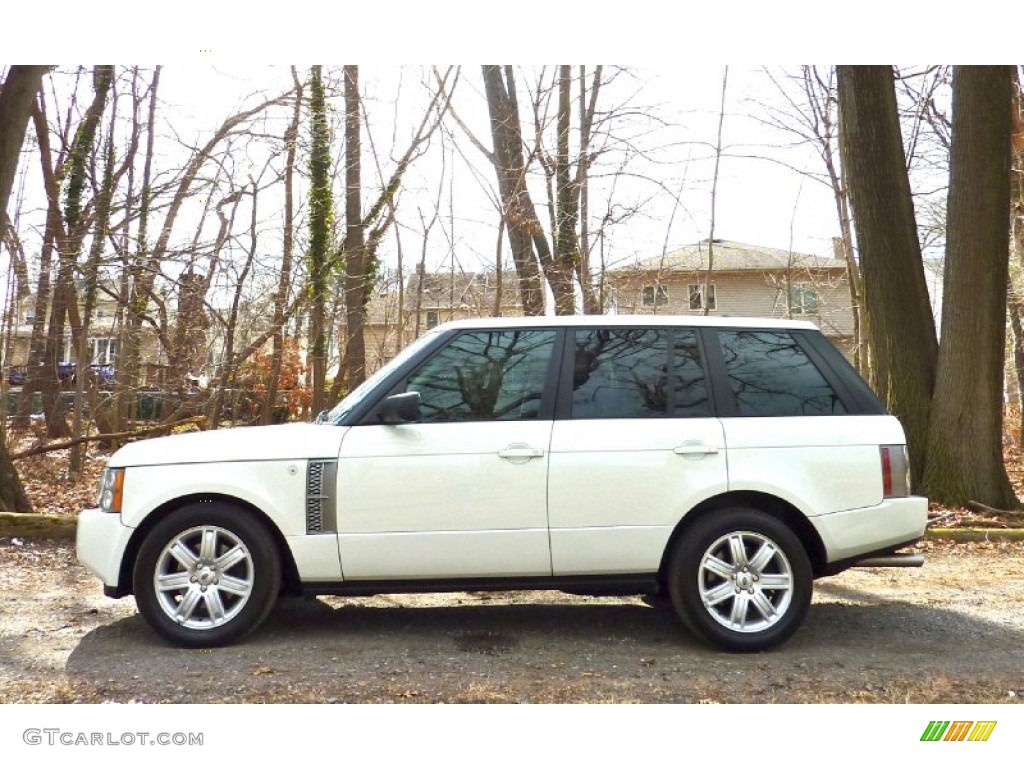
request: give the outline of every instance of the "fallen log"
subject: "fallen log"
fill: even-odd
[[[51,515],[28,513],[17,513],[1,512],[0,517],[0,537],[15,537],[55,539],[73,539],[76,533],[77,521],[77,516]]]
[[[90,435],[58,443],[52,443],[36,446],[16,453],[12,453],[10,459],[15,460],[59,450],[65,449],[88,442],[151,436],[163,432],[167,432],[176,427],[192,424],[200,425],[206,422],[207,416],[197,416],[186,419],[162,424],[140,430],[116,433],[111,433]]]

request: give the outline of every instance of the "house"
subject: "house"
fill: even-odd
[[[705,240],[662,255],[644,259],[632,265],[608,270],[604,277],[609,288],[610,310],[623,314],[687,314],[721,316],[740,316],[803,319],[813,321],[849,359],[854,356],[854,319],[845,260],[716,239],[713,243],[712,270],[708,273],[709,243]]]
[[[400,297],[396,280],[382,281],[368,301],[364,332],[367,374],[374,371],[393,357],[402,348],[433,327],[452,320],[499,315],[511,316],[522,314],[515,273],[511,271],[502,275],[500,283],[493,272],[467,272],[456,270],[428,273],[419,268],[406,280]],[[344,338],[345,325],[339,329],[339,338]]]
[[[117,299],[112,286],[97,293],[88,334],[88,344],[90,363],[98,372],[102,380],[112,380],[119,349],[120,326]],[[26,380],[32,332],[35,321],[35,297],[30,295],[17,301],[11,309],[11,327],[10,340],[3,361],[3,371],[10,385],[20,385]],[[167,361],[157,332],[147,323],[142,329],[140,341],[140,385],[149,388],[161,388],[166,377]],[[76,357],[69,325],[65,323],[63,344],[58,356],[58,374],[62,381],[71,382],[73,375]],[[82,291],[77,294],[82,299]]]

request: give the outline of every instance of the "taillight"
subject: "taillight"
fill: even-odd
[[[884,498],[903,497],[910,495],[909,463],[907,459],[906,447],[902,445],[884,445],[879,446],[883,484],[883,494]]]

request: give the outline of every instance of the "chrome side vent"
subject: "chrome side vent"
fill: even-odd
[[[306,534],[332,533],[336,532],[336,490],[337,460],[315,459],[308,461],[306,487]]]

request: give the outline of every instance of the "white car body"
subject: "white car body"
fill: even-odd
[[[109,470],[124,470],[120,514],[86,509],[79,520],[78,555],[115,597],[139,589],[131,574],[142,541],[155,523],[185,504],[230,505],[236,514],[255,517],[276,542],[289,588],[312,593],[398,591],[511,586],[637,586],[636,592],[655,591],[671,561],[675,537],[694,510],[740,507],[775,515],[800,537],[815,576],[836,572],[867,555],[886,554],[922,536],[926,524],[927,500],[904,493],[885,497],[879,446],[904,446],[904,432],[895,417],[876,411],[858,414],[771,417],[607,418],[596,419],[544,418],[436,423],[293,424],[211,431],[142,441],[123,447],[110,459]],[[755,329],[765,333],[817,333],[812,324],[786,321],[680,317],[610,317],[468,320],[441,327],[404,359],[406,369],[428,351],[465,333],[525,329],[669,329],[667,339],[695,329]],[[353,395],[358,406],[381,399],[403,369],[401,360]]]

